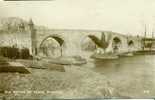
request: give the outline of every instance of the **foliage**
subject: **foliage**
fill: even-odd
[[[17,58],[28,59],[30,56],[29,50],[30,49],[24,48],[20,50],[19,48],[6,46],[4,47],[0,47],[1,56],[7,57],[13,59],[19,59]]]
[[[22,19],[15,17],[10,17],[8,18],[2,18],[0,21],[0,28],[1,32],[14,32],[21,31],[25,31],[28,26],[28,23],[26,22]]]

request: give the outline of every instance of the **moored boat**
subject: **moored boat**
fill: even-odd
[[[105,60],[109,60],[118,59],[120,57],[118,55],[114,54],[110,53],[112,54],[93,54],[91,57],[91,58],[96,59]]]
[[[118,56],[123,57],[130,57],[134,55],[132,52],[128,52],[124,53],[118,54]]]
[[[155,55],[155,50],[140,50],[133,53],[136,55]]]

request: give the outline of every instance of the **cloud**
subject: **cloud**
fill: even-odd
[[[34,18],[33,19],[36,24],[43,25],[47,26],[51,28],[57,28],[78,29],[92,29],[109,30],[119,32],[124,34],[127,33],[140,34],[144,31],[143,28],[142,22],[146,24],[148,24],[148,30],[152,30],[150,29],[153,28],[153,24],[155,19],[155,7],[155,1],[153,0],[55,0],[53,1],[43,1],[45,2],[39,1],[32,1],[10,2],[4,2],[0,4],[0,11],[2,14],[0,15],[1,17],[5,17],[14,16],[21,17],[27,20],[30,18]]]

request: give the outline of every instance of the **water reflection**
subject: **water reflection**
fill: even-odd
[[[110,81],[111,85],[117,89],[120,94],[120,95],[134,97],[155,97],[155,56],[153,55],[138,55],[140,56],[127,57],[123,57],[116,60],[97,60],[93,63],[95,63],[95,66],[93,70],[95,70],[95,71],[105,75],[106,76],[107,76]]]

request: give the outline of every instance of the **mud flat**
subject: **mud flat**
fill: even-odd
[[[115,91],[115,89],[110,86],[109,83],[110,83],[106,77],[105,76],[95,72],[90,69],[83,67],[75,66],[71,65],[69,66],[64,66],[65,71],[64,72],[56,70],[44,69],[28,68],[28,70],[32,73],[30,74],[10,73],[0,73],[1,84],[0,85],[0,97],[6,98],[17,98],[21,99],[28,98],[78,98],[92,98],[111,97],[117,97],[118,95]],[[28,65],[33,61],[23,61],[23,64]]]

